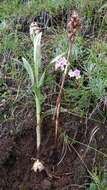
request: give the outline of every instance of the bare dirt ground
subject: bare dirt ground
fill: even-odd
[[[103,159],[102,155],[97,154],[97,152],[83,145],[69,139],[74,139],[84,144],[88,144],[92,135],[92,131],[95,127],[99,128],[97,135],[94,135],[89,145],[96,148],[103,151],[107,145],[105,134],[106,127],[95,124],[89,122],[86,135],[85,133],[86,131],[84,121],[79,118],[72,115],[61,114],[60,121],[60,129],[57,149],[55,148],[54,143],[54,123],[51,117],[45,118],[42,125],[42,142],[40,154],[40,158],[46,167],[46,171],[37,174],[32,170],[32,166],[36,157],[36,137],[34,117],[34,112],[30,109],[28,113],[28,118],[23,121],[20,126],[19,132],[18,129],[13,127],[14,123],[13,121],[9,122],[4,122],[0,127],[0,190],[37,190],[55,189],[60,190],[64,190],[73,189],[71,190],[85,189],[85,184],[90,181],[90,176],[89,172],[95,164],[97,159],[100,158],[98,163],[102,163]],[[23,119],[24,115],[24,111],[21,116]]]

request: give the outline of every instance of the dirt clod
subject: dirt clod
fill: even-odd
[[[51,183],[48,179],[44,179],[41,184],[43,190],[49,190],[51,187]]]

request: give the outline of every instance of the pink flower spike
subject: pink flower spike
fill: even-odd
[[[60,69],[63,71],[64,69],[64,65],[65,67],[67,63],[67,59],[66,61],[65,57],[64,57],[60,58],[60,59],[56,61],[55,66],[55,70]]]
[[[80,71],[79,69],[75,69],[74,72],[74,74],[76,78],[77,79],[81,78]]]
[[[74,71],[70,70],[69,70],[68,74],[70,78],[75,77]]]

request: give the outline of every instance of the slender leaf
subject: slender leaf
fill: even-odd
[[[39,81],[39,87],[41,87],[42,86],[44,82],[45,74],[47,72],[44,71]]]
[[[23,64],[23,65],[27,72],[31,81],[33,87],[34,83],[34,76],[32,68],[28,61],[23,57],[22,56]]]
[[[50,63],[53,63],[60,59],[61,57],[65,55],[65,52],[63,52],[63,53],[55,57]]]
[[[95,183],[91,183],[89,189],[90,190],[97,190],[97,187]]]

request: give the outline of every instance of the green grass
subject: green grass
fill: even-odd
[[[94,169],[93,174],[93,178],[91,183],[90,184],[89,188],[86,190],[95,190],[99,189],[102,190],[106,190],[107,188],[107,177],[106,164],[105,164],[104,168],[98,168],[100,169],[96,168]]]
[[[26,57],[32,63],[32,46],[30,40],[29,34],[21,32],[20,29],[21,25],[17,23],[16,25],[14,21],[19,19],[21,17],[28,17],[28,20],[37,15],[43,10],[49,11],[52,14],[57,15],[63,10],[69,10],[75,8],[79,11],[80,15],[82,18],[82,25],[93,37],[91,40],[90,35],[88,40],[85,39],[83,35],[79,34],[77,38],[75,46],[73,48],[73,55],[71,59],[71,69],[76,67],[82,69],[82,77],[80,81],[76,82],[69,80],[65,88],[64,105],[68,107],[68,101],[72,106],[72,110],[81,113],[79,114],[84,114],[88,108],[90,103],[93,109],[100,100],[101,98],[105,97],[106,92],[105,89],[107,84],[106,71],[106,56],[107,46],[103,37],[106,27],[105,19],[105,14],[106,10],[104,4],[105,6],[105,1],[101,0],[78,0],[80,1],[72,0],[37,0],[39,1],[33,0],[24,2],[17,0],[5,0],[0,3],[0,16],[2,25],[0,29],[0,42],[1,40],[0,48],[0,52],[2,55],[11,52],[10,60],[7,60],[6,68],[6,72],[13,75],[11,69],[11,65],[14,63],[13,58],[21,60],[21,57]],[[47,57],[49,63],[50,59],[67,50],[67,41],[66,32],[64,28],[63,30],[64,24],[58,28],[54,29],[54,34],[53,41],[52,39],[50,44],[49,40],[46,45],[46,51],[44,47],[43,52],[48,54]],[[50,86],[50,82],[54,78],[51,76],[47,76],[46,80],[46,84]],[[92,102],[91,104],[89,101],[90,99]],[[84,18],[86,22],[83,22]],[[53,31],[51,28],[50,31]]]
[[[60,1],[54,0],[32,0],[24,2],[20,0],[5,0],[0,3],[0,17],[5,18],[7,18],[11,16],[19,16],[24,15],[22,16],[29,15],[35,15],[42,10],[44,10],[48,11],[52,13],[58,13],[59,10],[75,8],[81,11],[79,12],[88,16],[86,17],[92,17],[93,15],[93,11],[96,7],[96,13],[100,8],[101,12],[103,8],[101,10],[102,5],[104,5],[105,0],[94,0],[96,1],[90,0],[77,0],[79,1],[73,0],[58,0]]]
[[[84,39],[83,35],[79,35],[78,37],[77,35],[77,39],[72,51],[71,64],[71,69],[78,68],[81,70],[81,79],[77,81],[68,78],[68,81],[65,86],[65,92],[63,102],[63,106],[66,107],[73,112],[75,112],[81,115],[85,115],[86,113],[91,112],[95,109],[96,111],[96,107],[99,107],[99,109],[102,113],[103,117],[105,117],[102,110],[101,103],[104,104],[106,98],[107,78],[107,61],[106,63],[107,58],[106,54],[107,50],[107,46],[104,39],[93,39],[93,41],[90,40],[90,42]],[[58,34],[54,45],[54,54],[57,55],[62,53],[66,51],[67,47],[67,43],[66,34],[65,32],[60,34]]]
[[[19,16],[23,15],[24,16],[31,15],[35,15],[41,11],[44,10],[48,11],[52,13],[57,13],[58,10],[61,9],[59,10],[66,8],[68,8],[69,5],[72,4],[72,0],[64,0],[66,1],[61,0],[57,1],[58,0],[49,0],[43,1],[45,0],[40,0],[36,1],[36,0],[29,1],[25,3],[20,3],[22,2],[18,0],[12,1],[14,0],[6,0],[6,1],[4,0],[0,5],[0,17],[4,18],[8,18],[9,15],[9,17],[12,16]]]

